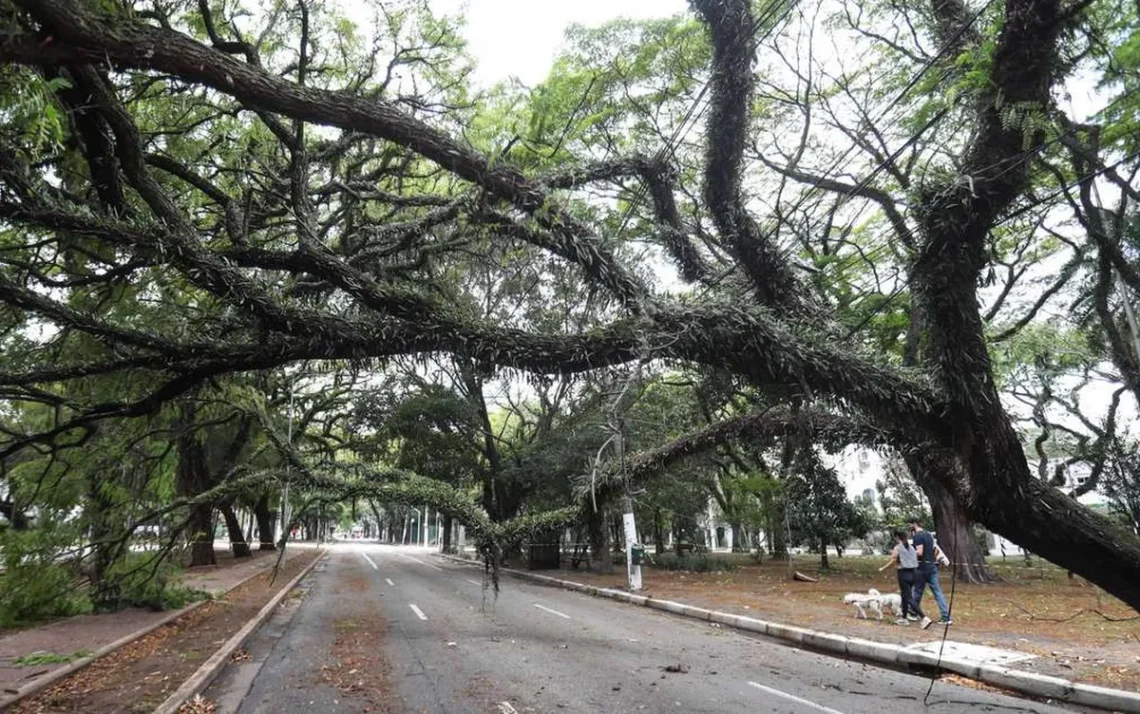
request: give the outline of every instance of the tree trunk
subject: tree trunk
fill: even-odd
[[[665,548],[662,521],[662,508],[656,508],[654,512],[654,521],[653,526],[655,549],[656,555],[663,555]]]
[[[821,538],[820,541],[820,566],[821,570],[829,570],[828,549],[828,545],[826,540]]]
[[[267,489],[259,498],[254,505],[254,514],[257,526],[259,545],[259,550],[266,551],[277,550],[274,537],[275,525],[274,515],[269,506],[269,493]]]
[[[781,497],[774,507],[769,530],[771,547],[771,555],[774,560],[785,560],[789,558],[787,535],[785,524],[785,506]]]
[[[242,529],[241,524],[231,504],[225,504],[220,509],[225,521],[230,540],[231,548],[234,557],[249,557],[252,555],[250,547],[246,541]]]
[[[114,558],[114,550],[108,540],[113,536],[109,514],[113,504],[100,487],[101,483],[98,479],[92,479],[89,484],[87,513],[90,523],[93,552],[90,586],[95,596],[96,606],[101,605],[103,593],[102,586],[104,577]]]
[[[216,565],[216,559],[214,547],[213,508],[212,504],[199,504],[191,507],[187,528],[187,533],[190,544],[191,556],[190,567]]]
[[[210,484],[203,446],[195,432],[196,404],[191,396],[180,402],[176,430],[176,441],[178,456],[176,471],[176,491],[179,496],[194,497],[208,490]],[[217,564],[214,550],[213,503],[199,503],[190,507],[187,523],[187,534],[191,552],[191,567]]]
[[[594,511],[589,513],[588,520],[588,530],[593,562],[597,564],[598,572],[607,574],[613,572],[613,562],[611,553],[610,532],[606,514],[607,510],[605,506],[601,506],[600,512]]]
[[[452,543],[452,530],[453,520],[451,514],[444,514],[442,520],[442,552],[447,553],[453,553],[454,549]]]
[[[985,552],[974,537],[970,527],[971,523],[964,509],[944,487],[915,458],[908,456],[905,460],[912,475],[930,503],[934,520],[933,529],[937,533],[939,545],[950,560],[957,579],[970,583],[991,583],[997,580],[985,559]]]
[[[732,541],[731,552],[735,553],[744,552],[748,549],[743,547],[746,536],[743,528],[740,522],[730,522],[730,526],[732,534]]]

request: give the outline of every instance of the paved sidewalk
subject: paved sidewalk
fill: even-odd
[[[47,652],[60,655],[94,652],[120,639],[147,628],[179,611],[156,612],[146,609],[136,608],[111,613],[84,615],[55,621],[41,626],[0,634],[0,700],[37,679],[66,666],[67,662],[26,667],[12,666],[16,659],[37,652]],[[239,562],[232,561],[220,566],[210,566],[188,569],[181,580],[184,585],[209,592],[216,597],[223,594],[253,575],[274,565],[278,553],[254,551],[253,558]],[[317,546],[307,543],[289,545],[286,551],[286,561]]]

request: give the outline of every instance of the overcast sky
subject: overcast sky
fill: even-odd
[[[475,77],[479,84],[487,86],[514,76],[530,87],[544,79],[563,40],[565,30],[572,24],[595,26],[620,17],[639,19],[670,16],[687,10],[687,1],[678,0],[428,0],[433,9],[453,16],[464,9],[467,20],[463,35],[468,42],[471,55],[477,59],[478,65]]]

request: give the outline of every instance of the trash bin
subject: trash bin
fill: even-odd
[[[631,547],[631,564],[637,566],[642,565],[645,555],[645,547],[640,544],[633,544]]]

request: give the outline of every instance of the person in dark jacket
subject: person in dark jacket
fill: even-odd
[[[925,588],[929,586],[939,608],[941,619],[938,624],[948,626],[952,624],[949,609],[939,584],[938,575],[938,566],[937,547],[931,534],[923,529],[920,522],[916,519],[912,519],[910,526],[913,546],[918,555],[918,566],[916,571],[917,581],[914,593],[913,604],[920,606]],[[923,629],[930,626],[929,619],[923,619]]]

